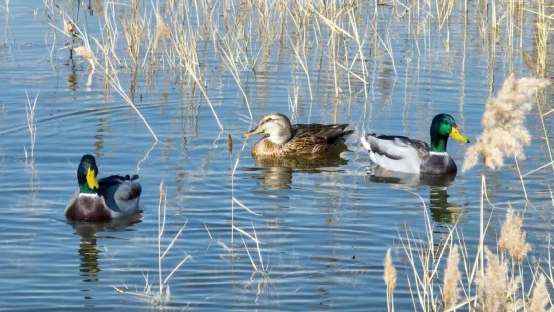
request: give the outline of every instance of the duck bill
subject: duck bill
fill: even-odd
[[[452,127],[452,132],[451,130],[450,137],[451,137],[459,142],[465,143],[469,143],[470,142],[469,139],[460,132],[457,127]]]
[[[263,133],[263,130],[259,127],[257,127],[257,128],[251,131],[244,134],[243,137],[243,138],[247,138],[257,134]]]
[[[99,187],[98,183],[96,179],[96,174],[94,170],[92,169],[88,169],[86,177],[86,180],[88,185],[91,190],[94,189],[98,189]]]

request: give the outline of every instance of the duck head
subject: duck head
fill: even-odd
[[[447,141],[449,137],[451,137],[456,140],[463,143],[470,143],[469,139],[460,132],[456,123],[454,119],[451,115],[447,114],[439,114],[434,117],[430,127],[431,145],[431,150],[434,152],[446,152]]]
[[[267,135],[270,141],[276,144],[282,144],[288,142],[292,137],[291,124],[289,119],[285,115],[278,113],[271,113],[264,116],[260,121],[257,128],[243,135],[244,139],[254,135],[262,133]]]
[[[99,187],[96,177],[98,173],[98,168],[96,164],[95,159],[92,155],[86,155],[82,156],[77,172],[77,177],[79,185],[80,193],[91,194],[95,194]]]

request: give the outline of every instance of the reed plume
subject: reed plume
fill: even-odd
[[[104,8],[100,0],[94,0],[94,6],[96,10],[98,18],[99,17],[101,17],[104,11]]]
[[[550,312],[554,311],[554,308],[551,306],[548,310],[545,308],[550,302],[550,298],[546,286],[546,280],[545,275],[541,273],[535,286],[533,291],[533,295],[531,299],[528,311],[533,312],[543,312],[547,311]]]
[[[89,49],[83,46],[79,46],[74,49],[74,50],[76,54],[85,58],[88,60],[92,60],[94,59],[94,55],[92,51]]]
[[[158,36],[162,38],[166,38],[170,36],[171,32],[170,28],[169,28],[163,20],[162,16],[158,14],[156,14],[157,21],[157,25],[156,27]]]
[[[497,255],[493,254],[489,249],[485,247],[485,252],[487,263],[484,274],[480,273],[477,281],[478,291],[477,293],[478,311],[506,311],[507,309],[506,299],[509,292],[509,283],[507,278],[508,264],[506,260],[500,261]]]
[[[384,275],[384,279],[387,286],[387,290],[391,293],[393,292],[396,286],[397,274],[397,273],[396,269],[392,263],[390,251],[390,248],[387,252],[385,259],[384,267],[385,267]]]
[[[466,171],[473,167],[477,162],[480,155],[485,165],[493,170],[504,165],[504,157],[513,157],[519,159],[525,158],[523,147],[530,144],[531,137],[524,123],[527,113],[531,110],[532,106],[531,102],[526,101],[528,97],[536,92],[545,88],[549,83],[547,79],[524,78],[516,80],[512,74],[506,80],[503,85],[497,96],[490,98],[487,102],[482,121],[483,129],[483,133],[476,139],[477,143],[466,150],[465,160],[462,171]]]
[[[515,213],[511,206],[507,211],[506,220],[502,226],[500,237],[498,241],[498,246],[501,251],[507,251],[508,253],[515,262],[520,263],[527,255],[530,248],[529,244],[525,242],[526,233],[522,231],[522,225],[523,219],[520,215]]]
[[[454,245],[451,249],[447,262],[447,266],[444,275],[443,301],[445,309],[448,309],[456,306],[459,295],[460,289],[458,286],[458,282],[461,276],[458,268],[459,262],[459,258],[458,245]]]
[[[389,311],[394,311],[393,300],[393,293],[396,286],[397,277],[397,273],[396,269],[392,263],[390,247],[386,255],[384,263],[384,273],[383,277],[387,288],[387,305]]]
[[[64,20],[64,32],[66,32],[68,34],[75,34],[76,30],[76,26],[75,25],[72,21],[68,21]]]

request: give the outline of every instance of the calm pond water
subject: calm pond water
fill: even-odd
[[[116,292],[112,286],[142,293],[146,280],[158,286],[158,220],[159,184],[164,181],[167,194],[167,219],[162,251],[186,222],[186,227],[162,262],[164,277],[188,255],[192,256],[170,279],[171,301],[165,308],[179,310],[279,310],[288,311],[333,310],[350,311],[387,310],[382,260],[390,247],[400,275],[394,301],[398,311],[414,309],[403,269],[406,258],[398,244],[398,235],[406,229],[425,237],[424,210],[428,209],[434,222],[435,244],[439,244],[451,224],[457,220],[470,251],[474,251],[478,238],[481,166],[457,176],[448,188],[369,176],[369,158],[358,139],[363,131],[406,135],[427,141],[430,121],[437,112],[453,114],[463,132],[472,140],[481,133],[480,121],[486,99],[499,88],[512,67],[518,77],[532,75],[518,51],[507,64],[508,48],[500,42],[495,51],[479,36],[478,17],[472,13],[466,30],[459,12],[451,22],[448,49],[445,34],[434,23],[426,30],[432,33],[415,41],[406,20],[384,14],[382,24],[392,20],[391,44],[394,62],[379,43],[366,43],[368,101],[364,97],[363,84],[352,77],[351,92],[343,76],[338,97],[324,42],[313,42],[306,48],[313,102],[310,98],[307,77],[297,61],[288,37],[260,54],[256,71],[239,72],[255,119],[275,110],[294,117],[292,122],[349,123],[356,132],[348,141],[349,150],[338,158],[319,163],[256,163],[249,151],[258,138],[243,140],[242,135],[252,127],[242,93],[209,38],[197,47],[209,97],[225,131],[221,131],[201,92],[192,93],[187,75],[164,68],[150,75],[120,69],[118,78],[161,141],[156,144],[137,113],[96,73],[87,87],[89,65],[81,58],[70,60],[62,38],[55,38],[50,22],[63,29],[60,16],[46,16],[43,1],[11,1],[8,12],[0,6],[0,25],[5,25],[0,70],[0,207],[2,214],[0,221],[0,310],[147,310],[155,307],[142,297]],[[97,224],[68,222],[62,213],[76,186],[75,171],[81,156],[87,152],[96,156],[101,175],[140,173],[143,192],[141,199],[142,218]],[[552,232],[551,166],[525,177],[525,185],[530,202],[525,211],[525,229],[537,257],[544,255],[545,237]],[[525,208],[523,190],[512,159],[502,170],[486,173],[491,201],[499,204],[493,215],[486,243],[493,244],[509,200],[518,211]],[[535,108],[527,120],[533,139],[520,166],[524,173],[550,162],[539,116]],[[231,214],[233,197],[259,215],[253,215],[234,203],[234,226],[259,237],[263,266],[268,268],[269,277],[254,272],[244,243],[258,267],[262,266],[255,242],[234,230],[234,249],[231,244]],[[31,161],[31,136],[27,125],[26,92],[32,102],[37,94],[34,157]],[[99,35],[97,17],[84,9],[76,13],[94,36]],[[467,146],[451,141],[448,151],[461,167]],[[548,138],[552,138],[552,117],[546,119]],[[289,105],[298,87],[297,108]],[[232,135],[233,152],[228,152],[227,135]],[[133,78],[136,82],[134,95],[128,92]],[[426,209],[415,194],[422,196]],[[548,93],[546,104],[553,101]]]

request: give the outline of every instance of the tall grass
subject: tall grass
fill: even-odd
[[[411,2],[393,1],[387,5],[377,2],[325,1],[247,1],[243,3],[236,1],[215,2],[203,1],[182,2],[170,1],[164,2],[131,0],[127,2],[94,2],[100,27],[94,34],[80,35],[86,49],[98,57],[97,61],[87,58],[82,52],[78,54],[95,63],[91,71],[101,63],[104,69],[99,72],[106,82],[115,80],[116,68],[130,69],[135,76],[139,70],[150,76],[162,68],[182,71],[181,79],[193,82],[182,85],[200,91],[221,130],[225,129],[211,100],[210,86],[215,83],[200,60],[198,51],[211,43],[215,59],[225,64],[241,92],[249,116],[253,119],[252,106],[244,82],[250,71],[264,70],[265,64],[257,59],[263,51],[269,51],[277,41],[295,62],[295,66],[300,69],[293,74],[307,82],[301,91],[310,97],[310,108],[314,100],[312,62],[318,54],[325,56],[321,59],[333,73],[328,76],[334,86],[334,96],[354,97],[361,92],[367,100],[371,66],[367,59],[378,59],[377,66],[382,66],[387,59],[396,74],[397,68],[392,42],[405,36],[404,32],[414,37],[412,43],[419,56],[432,58],[436,53],[446,52],[445,57],[451,58],[451,30],[455,20],[464,19],[462,48],[465,52],[467,29],[472,21],[468,16],[476,16],[483,49],[488,51],[491,65],[495,62],[497,45],[502,48],[500,40],[508,43],[509,56],[505,62],[511,68],[516,50],[520,50],[527,65],[542,77],[547,73],[552,10],[544,1],[533,1],[525,6],[516,1],[480,2],[476,5],[458,4],[452,1],[421,1]],[[70,53],[76,44],[72,28],[89,29],[86,21],[70,20],[68,16],[80,16],[75,6],[63,2],[45,1],[45,11],[53,18],[52,25],[59,30],[65,29],[66,35],[72,38],[69,48]],[[523,46],[524,35],[534,36],[532,51]],[[535,27],[522,29],[525,20],[535,20]],[[435,44],[437,40],[444,44],[438,51]],[[361,86],[353,87],[352,80],[362,82]],[[86,46],[88,41],[97,43],[96,47]],[[59,15],[63,17],[59,22],[54,17]]]

